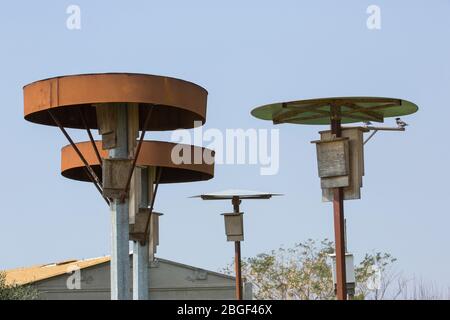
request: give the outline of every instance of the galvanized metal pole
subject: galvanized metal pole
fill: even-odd
[[[126,300],[130,299],[130,269],[129,246],[129,213],[128,208],[129,204],[127,199],[123,202],[115,198],[110,207],[111,211],[112,233],[112,249],[110,269],[111,275],[111,300]],[[114,105],[118,108],[116,133],[117,137],[117,144],[116,148],[110,150],[109,154],[110,158],[123,159],[128,158],[128,128],[127,105]]]
[[[133,246],[133,300],[148,300],[149,296],[149,248],[149,242],[148,239],[143,243],[139,241],[134,241]],[[152,186],[149,182],[149,168],[141,168],[141,186],[140,190],[141,194],[140,199],[140,207],[146,208],[150,205],[149,190]]]
[[[134,241],[133,256],[133,300],[149,300],[149,293],[148,295],[149,288],[148,281],[149,277],[148,272],[149,258],[148,241],[143,244],[139,241]]]
[[[333,189],[333,203],[334,221],[335,243],[336,265],[337,298],[339,300],[347,300],[346,287],[346,278],[345,257],[345,253],[344,208],[344,200],[343,187]],[[332,110],[333,115],[331,119],[331,133],[337,137],[341,137],[341,122],[339,112],[339,108],[333,105]]]
[[[238,300],[242,300],[243,298],[243,287],[242,283],[241,262],[241,245],[240,241],[235,241],[235,264],[236,286],[236,299]],[[234,213],[239,213],[239,207],[241,200],[237,197],[233,197],[232,201],[233,205]]]

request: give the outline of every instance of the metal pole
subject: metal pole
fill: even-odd
[[[143,244],[139,241],[134,241],[133,244],[133,300],[149,300],[149,273],[148,275],[149,256],[148,241]]]
[[[90,180],[93,182],[96,188],[100,193],[109,206],[110,204],[110,200],[103,196],[102,185],[102,183],[84,157],[79,149],[65,129],[54,114],[49,110],[47,111],[55,123],[69,142],[74,150],[77,154],[85,166],[84,168],[85,172]]]
[[[97,158],[99,162],[100,167],[102,167],[102,159],[96,144],[90,129],[87,122],[83,109],[80,106],[79,111],[81,119],[89,138],[91,142],[91,144],[95,152]]]
[[[135,300],[148,300],[149,296],[149,271],[148,267],[149,263],[149,242],[148,240],[143,243],[140,241],[133,241],[133,298]],[[145,207],[146,209],[149,205],[149,188],[153,187],[150,179],[149,178],[150,173],[148,168],[141,168],[141,194],[140,207]],[[135,171],[136,173],[140,171]]]
[[[336,265],[337,298],[339,300],[347,300],[346,289],[346,277],[345,258],[344,211],[343,187],[333,189],[333,203],[334,221],[335,243]],[[332,106],[331,133],[337,137],[341,137],[341,121],[339,113],[339,106]]]
[[[241,264],[241,248],[240,241],[235,241],[235,263],[236,283],[236,298],[237,300],[241,300],[243,299],[242,294],[242,285]]]
[[[130,299],[130,269],[129,246],[129,214],[128,210],[129,202],[127,198],[123,203],[118,199],[114,199],[111,205],[112,239],[111,270],[111,300],[126,300]],[[127,105],[113,105],[118,108],[117,117],[117,144],[116,148],[110,150],[109,155],[111,158],[122,159],[128,158],[128,119],[127,115],[128,111]]]
[[[235,264],[236,286],[236,299],[238,300],[242,300],[243,298],[242,292],[243,292],[242,278],[241,267],[241,245],[240,241],[235,241]],[[237,197],[233,197],[232,201],[233,205],[234,213],[239,213],[239,207],[241,200]]]

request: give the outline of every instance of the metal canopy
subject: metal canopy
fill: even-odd
[[[191,198],[201,198],[204,200],[232,200],[233,198],[246,199],[269,199],[273,196],[282,196],[282,194],[279,194],[262,192],[246,190],[232,189],[222,191],[194,196]]]
[[[323,125],[330,124],[333,117],[339,118],[342,123],[350,123],[366,121],[383,122],[385,118],[389,117],[402,116],[414,113],[419,109],[414,103],[405,100],[388,98],[368,97],[339,97],[337,98],[330,98],[303,100],[294,101],[271,104],[262,106],[254,109],[251,113],[254,117],[265,120],[272,120],[274,124],[286,123],[299,124]]]
[[[55,122],[47,111],[51,111],[60,122],[63,127],[82,129],[86,129],[79,111],[85,115],[87,126],[91,129],[98,129],[96,110],[95,105],[117,103],[123,103],[124,107],[133,103],[139,105],[139,129],[151,131],[170,130],[194,127],[194,121],[200,121],[204,125],[206,117],[207,91],[203,88],[193,83],[178,79],[160,76],[128,73],[101,73],[64,76],[37,81],[24,86],[24,116],[26,120],[39,124],[55,126]],[[144,118],[152,109],[152,116],[149,123],[144,128]]]
[[[41,80],[27,85],[23,88],[24,98],[24,118],[28,121],[40,124],[58,127],[71,145],[62,149],[61,175],[74,179],[92,182],[110,208],[112,249],[111,266],[111,299],[129,299],[130,291],[130,270],[128,249],[130,240],[129,209],[130,200],[126,196],[130,189],[136,165],[156,167],[157,174],[151,198],[144,200],[152,213],[159,184],[163,183],[207,180],[213,177],[213,164],[201,161],[199,165],[191,158],[190,164],[175,165],[170,157],[175,144],[152,141],[144,142],[146,131],[171,130],[195,127],[198,121],[202,126],[206,119],[207,91],[201,87],[192,83],[174,78],[150,75],[126,73],[103,73],[65,76]],[[135,241],[134,245],[139,251],[132,259],[136,265],[133,269],[133,297],[139,299],[148,294],[148,279],[140,275],[148,272],[148,260],[145,256],[148,244]],[[90,142],[76,144],[65,128],[86,129]],[[99,133],[102,137],[102,143],[94,141],[91,129],[99,129]],[[192,146],[185,146],[183,150],[202,152],[206,150]],[[141,188],[149,188],[149,179],[141,179]],[[148,235],[150,219],[147,219],[144,235]],[[121,183],[111,183],[112,177],[119,179]],[[117,189],[123,190],[114,194]],[[132,141],[138,136],[138,141]]]
[[[225,222],[225,228],[227,237],[227,241],[233,241],[235,246],[235,259],[234,263],[235,267],[236,281],[236,300],[243,300],[243,286],[241,256],[241,242],[244,238],[243,212],[241,212],[239,208],[241,200],[250,199],[269,199],[273,196],[281,196],[282,194],[271,193],[255,191],[235,189],[229,189],[221,191],[190,197],[193,198],[200,198],[203,200],[231,200],[233,207],[233,213],[227,213],[223,214]]]
[[[203,155],[205,148],[191,146],[191,164],[174,164],[171,158],[171,150],[178,144],[173,143],[156,141],[144,141],[136,163],[137,166],[149,166],[163,168],[161,172],[160,183],[176,183],[200,181],[208,180],[214,177],[214,164],[208,164],[203,161],[199,164],[194,164],[194,155],[200,148]],[[71,145],[67,145],[61,149],[61,173],[64,177],[75,180],[84,181],[91,181],[86,173],[84,164]],[[94,148],[90,142],[82,142],[75,144],[98,177],[102,177],[102,169]],[[107,158],[108,152],[102,149],[101,141],[96,141],[97,148],[102,158]]]
[[[274,124],[288,123],[297,124],[324,125],[330,124],[331,129],[332,141],[336,141],[342,138],[342,123],[365,122],[384,122],[384,118],[407,115],[416,112],[419,108],[414,104],[405,100],[388,98],[370,97],[342,97],[340,98],[329,98],[293,101],[271,104],[256,108],[251,112],[254,117],[265,120],[272,120]],[[333,198],[333,213],[335,240],[336,264],[336,277],[337,281],[336,292],[338,300],[347,300],[345,253],[344,218],[344,186],[331,187]]]

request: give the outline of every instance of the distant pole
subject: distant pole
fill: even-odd
[[[123,203],[119,199],[115,199],[111,204],[112,240],[112,249],[110,269],[111,277],[111,300],[126,300],[130,299],[130,269],[129,246],[129,214],[128,209],[129,203],[127,198]],[[117,117],[117,147],[110,150],[109,157],[117,159],[128,159],[128,122],[127,111],[128,109],[126,105],[116,105],[113,107],[118,108]]]
[[[237,300],[241,300],[243,299],[242,292],[243,291],[242,286],[241,260],[241,246],[240,241],[235,241],[235,263],[236,285],[236,298]],[[240,212],[239,207],[241,200],[237,197],[233,197],[232,202],[234,210],[234,213],[238,213]]]
[[[137,241],[133,241],[133,300],[148,300],[149,296],[149,239],[147,238],[145,242]],[[146,208],[150,206],[149,194],[151,194],[148,189],[153,187],[149,178],[150,173],[148,168],[140,168],[141,175],[140,202],[139,207]]]
[[[347,300],[346,287],[345,250],[345,237],[344,206],[344,188],[340,187],[333,190],[333,203],[334,221],[335,243],[336,265],[337,298],[339,300]],[[338,138],[342,136],[341,121],[339,109],[339,106],[332,105],[331,130],[331,134],[336,136]]]

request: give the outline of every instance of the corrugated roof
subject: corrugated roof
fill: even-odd
[[[82,269],[110,261],[110,257],[108,256],[101,257],[82,260],[67,260],[60,262],[41,265],[37,265],[30,267],[13,269],[4,271],[6,274],[6,280],[7,284],[27,284],[43,280],[70,272],[77,268]]]

